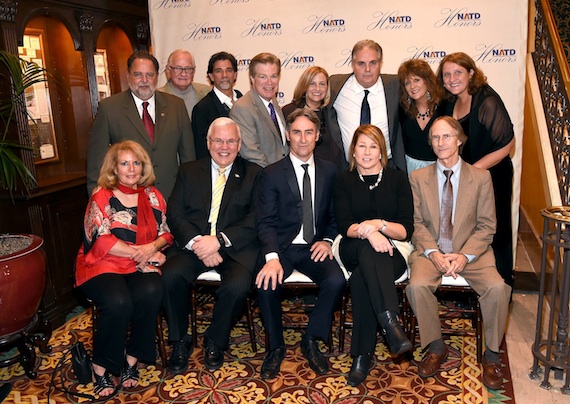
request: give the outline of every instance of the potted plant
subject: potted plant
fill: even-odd
[[[0,347],[20,346],[26,350],[15,357],[1,361],[5,366],[19,359],[30,377],[34,377],[35,353],[32,344],[36,344],[38,338],[33,336],[38,328],[46,324],[38,310],[44,291],[46,279],[46,258],[42,249],[43,241],[39,236],[25,234],[0,234],[0,309]],[[0,51],[0,76],[8,78],[9,88],[3,88],[0,97],[0,126],[2,130],[0,140],[0,188],[8,191],[13,202],[13,193],[21,186],[28,193],[37,183],[35,177],[20,156],[21,151],[30,152],[32,147],[10,140],[10,134],[19,126],[16,121],[17,114],[27,114],[24,95],[26,90],[35,84],[47,81],[46,70],[34,63],[28,62],[6,51]],[[44,343],[42,351],[48,349]],[[18,342],[23,339],[24,343]]]
[[[28,114],[25,102],[25,92],[35,84],[47,81],[47,71],[35,63],[26,61],[7,51],[0,51],[0,63],[7,74],[10,85],[10,93],[3,95],[0,104],[0,117],[3,127],[0,145],[0,187],[8,191],[12,197],[20,181],[27,192],[37,184],[35,177],[21,159],[19,153],[24,150],[33,150],[29,146],[8,140],[10,129],[15,123],[15,116],[18,110]]]

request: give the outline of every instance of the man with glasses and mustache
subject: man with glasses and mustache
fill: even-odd
[[[214,269],[221,274],[222,282],[216,293],[217,298],[210,327],[205,333],[204,344],[204,363],[209,370],[215,370],[221,367],[224,361],[224,351],[228,348],[231,329],[235,321],[242,314],[247,294],[250,290],[259,252],[259,248],[254,220],[257,180],[262,168],[238,156],[241,146],[240,127],[228,117],[219,117],[211,124],[207,136],[207,145],[210,156],[199,160],[181,165],[176,183],[168,205],[167,218],[177,246],[172,248],[163,267],[164,307],[169,327],[169,339],[173,348],[168,364],[169,371],[174,374],[183,373],[188,367],[188,360],[192,347],[192,337],[187,334],[188,326],[190,288],[201,273]]]
[[[192,118],[192,112],[194,107],[211,89],[209,85],[194,82],[194,78],[196,67],[193,55],[188,51],[183,49],[179,49],[172,52],[168,58],[165,72],[167,79],[167,83],[162,87],[157,90],[159,91],[174,95],[182,99],[186,106],[190,118]]]
[[[167,200],[174,185],[179,163],[195,160],[195,150],[189,115],[182,100],[172,95],[156,91],[158,79],[159,64],[156,58],[147,51],[142,50],[132,53],[127,62],[127,78],[129,90],[114,95],[100,102],[97,115],[93,124],[88,142],[87,161],[87,187],[90,195],[96,186],[101,164],[109,146],[125,140],[132,140],[140,143],[150,156],[153,163],[156,177],[155,185]]]

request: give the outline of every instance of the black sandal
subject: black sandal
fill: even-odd
[[[137,387],[139,380],[139,372],[137,368],[137,366],[138,362],[133,365],[129,365],[127,361],[125,361],[125,364],[123,368],[120,380],[121,387],[122,386],[127,389]],[[129,380],[133,380],[137,382],[138,383],[134,386],[128,387],[124,387],[124,382],[128,381]]]
[[[116,392],[116,387],[113,382],[113,377],[111,373],[106,370],[103,375],[97,375],[94,371],[93,373],[95,380],[93,383],[94,385],[94,390],[95,394],[99,395],[102,391],[109,388],[114,390],[112,393],[104,397],[109,397],[113,396]]]

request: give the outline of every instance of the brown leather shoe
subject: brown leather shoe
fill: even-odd
[[[439,355],[429,351],[424,355],[424,357],[418,367],[418,374],[423,378],[431,377],[437,373],[439,369],[441,364],[444,362],[448,355],[448,348],[445,346],[445,350]]]
[[[501,369],[501,362],[497,363],[489,361],[483,356],[482,365],[483,371],[482,380],[484,385],[489,389],[496,390],[501,388],[503,383],[503,377]]]

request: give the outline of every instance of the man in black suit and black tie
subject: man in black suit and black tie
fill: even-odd
[[[349,154],[349,146],[356,129],[360,124],[371,124],[380,128],[385,138],[390,167],[406,171],[406,165],[403,141],[398,113],[400,90],[398,75],[388,74],[380,74],[383,61],[383,52],[381,46],[374,41],[369,39],[357,42],[352,49],[351,62],[353,73],[332,75],[330,79],[330,102],[325,108],[326,127],[328,131],[340,150],[344,152],[343,167],[348,168]]]
[[[259,255],[259,248],[254,220],[254,214],[257,181],[261,168],[255,164],[250,163],[238,156],[241,145],[240,128],[230,118],[222,117],[214,120],[209,129],[207,139],[208,150],[211,156],[181,166],[168,206],[167,219],[178,248],[170,254],[162,269],[164,286],[164,307],[169,327],[169,339],[173,347],[168,367],[171,373],[183,373],[188,367],[188,359],[191,348],[191,337],[187,334],[189,309],[189,290],[200,274],[213,268],[221,274],[222,282],[216,293],[217,298],[211,324],[205,334],[204,343],[205,364],[208,369],[213,370],[220,368],[224,360],[224,352],[228,347],[230,332],[234,322],[242,314],[247,294],[250,290]]]
[[[265,168],[260,177],[256,217],[256,223],[261,244],[261,259],[264,263],[256,278],[259,305],[270,344],[260,372],[263,379],[272,379],[278,374],[285,355],[285,346],[283,337],[281,300],[282,282],[296,269],[309,277],[320,286],[316,305],[310,316],[309,324],[301,342],[301,351],[307,359],[312,370],[321,375],[328,372],[328,365],[317,344],[317,339],[328,340],[333,313],[345,286],[345,279],[332,254],[332,242],[338,233],[332,203],[334,181],[337,170],[335,164],[315,157],[313,153],[319,134],[320,122],[315,112],[304,109],[297,109],[289,115],[286,121],[286,134],[290,147],[290,154],[281,160]]]
[[[218,117],[228,117],[231,108],[236,100],[242,96],[242,93],[233,88],[237,77],[237,62],[235,58],[232,54],[225,52],[218,52],[210,58],[207,72],[210,82],[213,86],[212,90],[194,106],[191,118],[197,158],[208,157],[208,152],[206,142],[207,131],[211,123]]]

